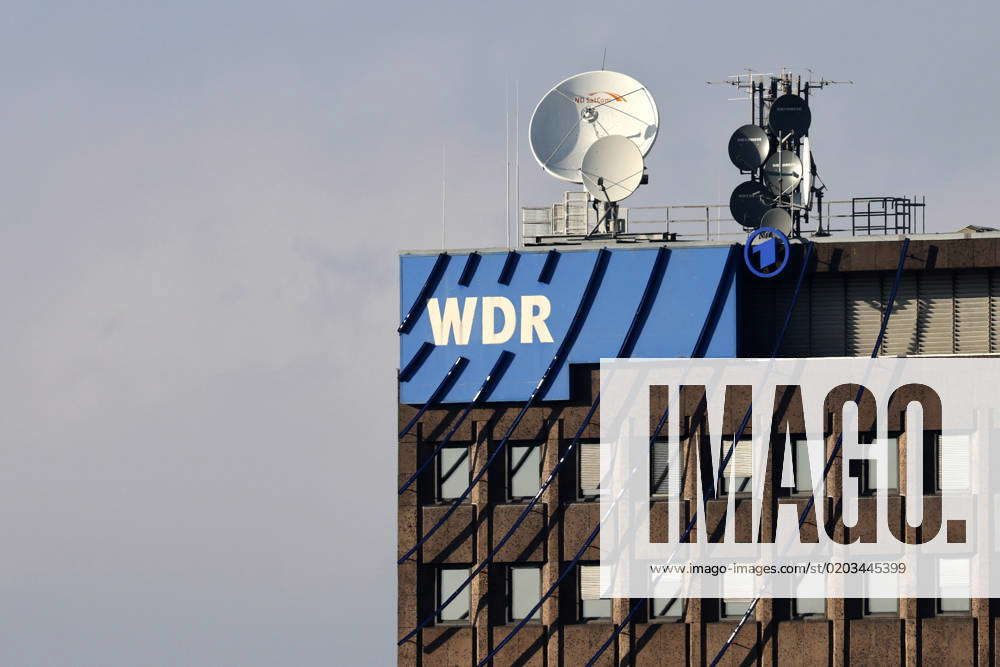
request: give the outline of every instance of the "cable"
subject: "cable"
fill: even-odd
[[[812,242],[807,241],[801,269],[796,282],[784,321],[772,347],[771,359],[775,359],[783,341],[789,325],[807,272],[809,267],[814,247]],[[615,627],[611,635],[585,665],[591,667],[614,641],[645,601],[645,597],[633,604],[622,623]],[[742,436],[752,413],[752,403],[746,412],[733,438],[733,443],[720,464],[720,469],[724,470],[735,449],[736,444]],[[690,538],[690,534],[697,522],[696,512],[689,521],[679,542],[687,542]],[[715,497],[714,480],[710,480],[711,486],[708,490],[711,497]],[[666,416],[665,412],[654,434],[654,439],[661,428]]]
[[[459,356],[426,402],[419,408],[417,412],[409,421],[400,432],[398,438],[402,439],[431,406],[438,404],[454,384],[469,362],[467,358]]]
[[[904,238],[901,248],[894,280],[889,299],[882,320],[880,330],[870,356],[871,360],[876,358],[881,347],[895,302],[909,245],[909,238]],[[750,604],[731,634],[711,663],[709,667],[715,667],[722,659],[760,600],[758,595]],[[828,473],[841,449],[843,440],[843,428],[830,455],[824,467],[822,478],[824,485]],[[815,494],[811,494],[799,519],[799,526],[802,526],[814,505]],[[864,390],[864,385],[860,384],[853,402],[860,403]]]
[[[521,421],[534,402],[545,395],[575,342],[600,287],[611,254],[605,247],[598,251],[591,274],[567,333],[538,383],[525,404],[511,423],[501,441],[483,466],[460,496],[456,498],[442,516],[423,537],[401,557],[397,561],[397,565],[401,565],[422,546],[447,520],[457,509],[480,480],[503,449]]]
[[[451,258],[447,252],[440,252],[425,282],[406,315],[397,329],[397,333],[408,334],[412,329],[424,308],[430,296],[440,281]]]
[[[476,575],[488,565],[508,541],[541,498],[544,492],[556,478],[561,467],[568,459],[595,413],[600,402],[600,394],[598,393],[581,423],[571,443],[535,494],[512,525],[486,557],[451,594],[448,598],[406,635],[398,641],[398,645],[402,645],[428,624],[469,585]],[[658,252],[638,306],[618,352],[619,359],[631,356],[659,290],[669,261],[670,253],[669,248],[661,247]]]
[[[717,323],[719,314],[726,300],[734,271],[737,246],[733,245],[730,250],[725,267],[701,332],[692,352],[692,357],[697,358],[704,356],[714,330],[713,322]],[[522,629],[541,606],[558,588],[567,575],[572,571],[599,533],[601,521],[600,521],[556,580],[534,606],[496,646],[478,663],[477,667],[483,667]],[[667,410],[665,410],[649,442],[654,441],[667,418]],[[596,410],[597,404],[596,399],[587,418]],[[569,447],[567,453],[560,461],[560,466],[569,454]],[[586,424],[581,424],[581,431]],[[576,438],[571,445],[575,446]]]
[[[399,489],[398,494],[402,495],[426,469],[450,440],[473,408],[490,395],[514,358],[514,353],[504,350],[500,355],[478,391],[454,421],[446,435],[427,458]],[[401,434],[400,439],[406,433],[425,411],[427,407],[432,402],[428,401],[417,413]]]

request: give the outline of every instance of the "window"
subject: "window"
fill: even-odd
[[[866,596],[864,602],[864,615],[898,615],[898,583],[894,575],[868,573],[865,579]]]
[[[682,484],[682,467],[680,463],[680,456],[677,457],[677,465],[671,470],[670,463],[669,443],[665,440],[658,440],[653,443],[650,453],[650,495],[669,495],[671,486],[678,494]]]
[[[439,454],[437,464],[437,480],[436,489],[438,501],[452,500],[461,496],[468,487],[470,480],[469,457],[469,447],[444,447]]]
[[[579,564],[578,568],[579,576],[579,618],[584,621],[589,620],[611,618],[611,599],[600,598],[600,567],[596,564]]]
[[[938,434],[936,438],[936,445],[935,460],[937,464],[937,470],[936,491],[963,491],[969,489],[970,475],[970,438],[968,434],[956,434],[942,435]]]
[[[798,495],[811,495],[813,486],[812,483],[812,475],[809,463],[809,441],[804,439],[798,439],[793,441],[792,445],[793,471],[794,479],[793,492]],[[818,454],[823,452],[822,446],[813,448]],[[821,464],[826,462],[821,460]]]
[[[746,613],[751,603],[751,598],[721,598],[721,617],[728,619],[739,619]]]
[[[531,609],[537,604],[541,596],[541,570],[539,566],[512,566],[508,568],[507,587],[507,621],[518,621],[526,618]],[[540,608],[530,616],[530,620],[540,620]]]
[[[720,600],[720,617],[724,619],[737,619],[742,617],[748,610],[752,601],[751,596],[754,592],[754,575],[744,572],[739,573],[727,572],[723,575],[722,584],[722,591],[723,596]]]
[[[466,568],[440,568],[437,573],[436,594],[436,607],[438,607],[454,593],[469,575],[470,570]],[[467,622],[470,616],[470,591],[468,585],[459,594],[438,613],[437,621],[443,623]]]
[[[824,574],[815,573],[803,575],[797,585],[796,596],[792,601],[792,615],[797,618],[816,617],[824,616],[826,612],[826,601],[825,597],[826,583]]]
[[[512,499],[529,498],[536,496],[541,484],[541,450],[539,446],[533,445],[514,445],[509,447],[508,459],[508,497]]]
[[[684,613],[684,600],[681,598],[651,598],[650,603],[649,615],[650,621],[661,622],[682,621]]]
[[[741,439],[737,444],[723,472],[723,476],[719,486],[721,493],[727,493],[731,490],[736,493],[751,493],[750,481],[752,476],[752,441],[748,439]],[[732,438],[723,437],[720,463],[724,458],[732,444]],[[734,475],[732,482],[732,488],[730,489],[730,474]]]
[[[937,612],[942,613],[967,613],[971,611],[969,560],[965,558],[940,559],[938,567],[938,580],[940,596],[937,602]]]
[[[887,440],[888,444],[888,459],[887,466],[888,486],[888,493],[898,493],[899,487],[899,436],[889,436]],[[869,495],[874,494],[879,486],[877,464],[874,459],[865,459],[861,460],[862,468],[862,493]],[[866,445],[870,447],[879,446],[877,441]]]
[[[600,472],[600,443],[580,443],[579,456],[579,484],[580,496],[585,498],[599,496]]]
[[[823,598],[812,598],[796,597],[793,601],[793,613],[796,618],[825,616],[826,611],[826,600]]]
[[[867,597],[865,601],[865,606],[864,611],[865,615],[893,615],[898,613],[898,598],[887,598]]]

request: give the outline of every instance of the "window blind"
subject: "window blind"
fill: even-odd
[[[752,477],[752,441],[749,439],[741,439],[737,444],[731,457],[724,471],[724,476],[727,480],[731,474],[739,477]],[[732,443],[733,440],[722,437],[723,447],[721,456],[724,457]]]
[[[599,490],[600,474],[600,449],[599,443],[581,443],[579,452],[580,458],[580,490],[586,495],[593,495]]]
[[[599,565],[579,565],[580,583],[580,592],[582,600],[595,600],[601,598],[600,591],[600,586]]]
[[[668,495],[671,488],[679,491],[681,486],[681,472],[683,467],[680,463],[680,456],[677,457],[678,465],[670,468],[670,450],[668,441],[655,441],[651,450],[651,463],[650,468],[651,474],[650,491],[651,495]]]
[[[970,455],[970,445],[969,436],[965,434],[952,434],[938,436],[938,481],[940,490],[957,491],[969,489]]]

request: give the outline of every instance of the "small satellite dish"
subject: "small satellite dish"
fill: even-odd
[[[728,147],[729,156],[734,165],[743,171],[750,171],[759,167],[763,164],[770,152],[770,140],[764,129],[756,125],[748,124],[740,127],[731,136]]]
[[[760,226],[773,228],[781,232],[787,236],[791,234],[793,230],[793,221],[791,216],[784,208],[774,207],[767,211],[761,219]]]
[[[581,172],[583,183],[590,194],[595,200],[611,203],[621,201],[633,193],[639,186],[642,179],[644,167],[642,154],[634,142],[620,135],[612,135],[597,140],[589,148],[583,158]]]
[[[772,104],[769,111],[768,126],[774,134],[778,135],[779,139],[792,132],[796,137],[801,137],[807,134],[811,121],[811,112],[805,100],[795,94],[786,94],[777,98]]]
[[[767,188],[757,181],[747,181],[737,186],[731,194],[730,203],[730,211],[735,221],[746,228],[757,228],[760,224],[761,218],[771,205],[773,197]]]
[[[810,201],[812,181],[812,167],[810,141],[808,137],[803,137],[801,143],[802,178],[799,187],[799,198],[802,206],[808,208],[810,205]]]
[[[786,195],[792,192],[802,179],[803,168],[800,159],[791,150],[778,150],[763,164],[764,178],[773,193],[777,195]]]
[[[551,89],[536,106],[530,122],[529,135],[532,153],[544,170],[560,180],[581,183],[581,168],[584,156],[594,142],[604,137],[616,135],[626,137],[638,147],[641,156],[646,155],[654,144],[658,129],[658,112],[654,99],[645,86],[629,76],[615,72],[602,70],[579,74],[564,80]]]

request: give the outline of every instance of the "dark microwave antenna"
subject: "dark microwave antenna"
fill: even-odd
[[[833,84],[850,84],[854,82],[813,78],[812,69],[806,69],[805,79],[784,66],[779,73],[759,73],[748,68],[746,73],[730,76],[722,81],[706,83],[731,85],[739,91],[739,95],[729,100],[750,101],[750,122],[740,127],[731,135],[728,148],[731,161],[748,179],[734,190],[731,205],[733,218],[749,231],[779,221],[778,230],[799,237],[814,205],[821,211],[823,192],[826,186],[819,177],[809,138],[812,115],[809,103],[811,93]],[[828,235],[823,229],[821,214],[816,235]]]

